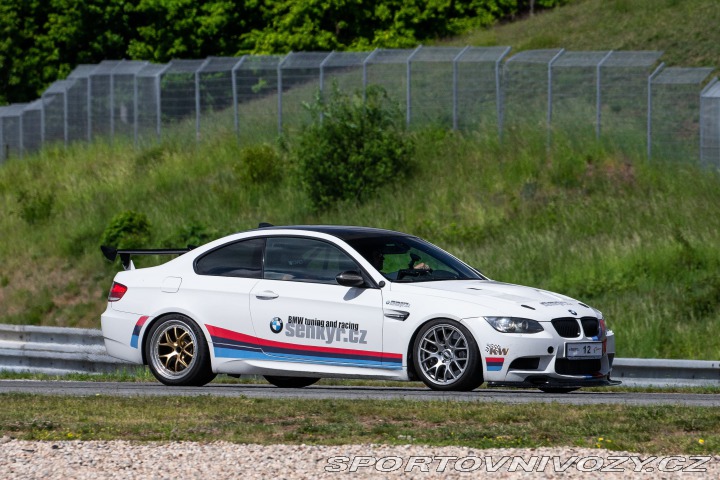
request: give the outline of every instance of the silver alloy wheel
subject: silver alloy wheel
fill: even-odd
[[[439,324],[427,330],[420,340],[417,353],[420,367],[427,378],[434,383],[441,385],[448,385],[457,381],[467,369],[469,349],[467,340],[464,334],[456,327],[448,324]]]
[[[197,339],[192,329],[185,322],[174,320],[166,323],[156,330],[150,340],[151,344],[150,356],[149,360],[156,371],[163,376],[170,379],[176,379],[181,378],[190,372],[192,367],[196,360]]]

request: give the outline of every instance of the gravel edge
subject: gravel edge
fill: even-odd
[[[267,478],[280,479],[331,478],[351,476],[355,478],[388,478],[397,477],[425,479],[438,478],[470,478],[484,476],[495,478],[580,478],[600,474],[607,479],[638,478],[720,478],[720,456],[714,456],[701,467],[706,472],[692,473],[671,470],[691,466],[693,456],[683,455],[667,460],[668,456],[659,456],[606,450],[568,447],[525,449],[474,449],[462,447],[434,447],[411,445],[398,446],[376,445],[344,445],[338,446],[237,444],[226,442],[199,443],[191,442],[146,443],[122,441],[23,441],[2,437],[0,441],[0,469],[7,478],[28,479],[52,478],[133,479],[146,478],[161,479],[178,477],[212,479],[241,478],[245,480]],[[368,458],[361,461],[376,463],[371,466],[360,466],[354,474],[347,471],[356,455],[387,459],[382,463]],[[427,473],[417,466],[406,472],[410,456],[431,457]],[[449,457],[443,472],[438,472],[442,459],[437,457]],[[613,462],[624,456],[628,457],[611,472]],[[518,459],[506,458],[516,456],[536,467],[525,467]],[[544,468],[538,468],[542,457],[547,457]],[[567,465],[562,473],[552,465]],[[331,457],[348,457],[335,460],[328,462]],[[649,462],[638,468],[637,462]]]

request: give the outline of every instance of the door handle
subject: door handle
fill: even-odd
[[[264,300],[270,300],[278,298],[278,294],[274,292],[265,290],[267,291],[265,291],[256,293],[255,295],[257,299]]]

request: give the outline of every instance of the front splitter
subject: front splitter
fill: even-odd
[[[530,377],[523,382],[487,382],[487,387],[505,387],[528,388],[579,388],[590,387],[617,386],[623,383],[617,380],[612,380],[606,377],[601,378],[583,379],[571,380],[559,379],[537,376],[539,377]]]

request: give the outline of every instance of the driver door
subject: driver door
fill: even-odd
[[[341,272],[350,270],[361,271],[353,259],[335,245],[319,239],[298,237],[268,237],[264,256],[264,277],[254,286],[250,296],[251,318],[264,353],[270,357],[292,361],[343,366],[382,367],[383,326],[382,292],[377,288],[348,287],[339,285],[335,278]]]

